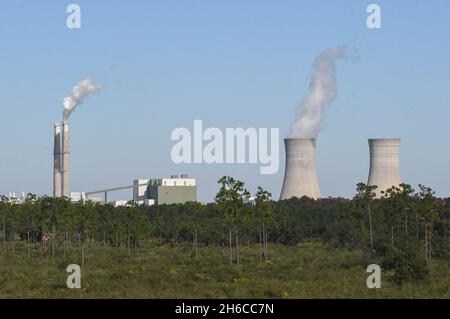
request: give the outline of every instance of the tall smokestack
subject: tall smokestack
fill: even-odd
[[[60,123],[56,123],[55,125],[54,123],[54,158],[53,185],[53,196],[56,197],[61,197],[61,186],[62,188],[61,181],[61,129],[61,125]]]
[[[280,198],[280,200],[287,199],[295,196],[299,198],[306,196],[315,199],[320,198],[320,190],[316,172],[315,157],[316,143],[316,139],[288,138],[283,139],[285,143],[286,159],[284,180]]]
[[[370,168],[368,181],[368,185],[375,185],[378,187],[375,191],[377,198],[381,197],[381,191],[384,191],[393,186],[397,186],[401,183],[400,170],[400,139],[396,138],[392,139],[369,139],[370,157]]]
[[[68,121],[63,121],[62,126],[62,186],[61,190],[62,196],[70,198],[70,183],[69,170],[70,166],[69,151],[69,125]]]

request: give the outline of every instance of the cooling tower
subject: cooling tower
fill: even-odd
[[[288,199],[295,196],[299,198],[306,196],[315,199],[320,198],[320,191],[316,172],[315,159],[316,139],[284,138],[285,145],[286,157],[285,172],[282,190],[279,200]]]
[[[69,125],[68,121],[63,121],[62,126],[62,185],[61,192],[63,196],[70,198],[70,184],[69,169],[70,165],[69,152]]]
[[[61,129],[61,125],[60,123],[56,123],[55,125],[54,123],[54,161],[53,168],[54,166],[53,177],[53,196],[56,197],[61,197],[61,186],[62,188],[61,181]]]
[[[368,182],[369,185],[375,185],[379,187],[375,190],[377,198],[381,197],[381,192],[393,186],[397,186],[401,183],[400,172],[400,139],[369,139],[370,155],[370,168]]]

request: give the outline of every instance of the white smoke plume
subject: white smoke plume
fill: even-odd
[[[64,105],[64,111],[63,116],[64,120],[68,120],[71,113],[75,110],[78,105],[82,104],[89,94],[99,92],[102,88],[102,87],[93,83],[93,79],[91,77],[87,77],[75,85],[72,90],[70,96],[64,98],[63,107]]]
[[[311,81],[309,87],[309,92],[302,100],[298,108],[295,121],[292,125],[288,136],[296,138],[317,138],[319,132],[324,114],[325,107],[334,101],[337,95],[335,72],[336,68],[335,61],[338,59],[346,58],[346,49],[343,47],[338,47],[325,50],[316,57],[313,65],[314,69]]]

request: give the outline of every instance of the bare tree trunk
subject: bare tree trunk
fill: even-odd
[[[431,264],[432,260],[432,239],[433,229],[432,225],[429,226],[431,226],[429,237],[428,235],[429,239],[428,241],[429,243],[429,247],[428,251],[429,257],[429,261]]]
[[[42,244],[42,249],[43,251],[46,247],[46,240],[44,240],[46,237],[45,238],[46,232],[44,228],[42,228],[42,236],[41,240]]]
[[[66,233],[64,234],[63,245],[63,256],[66,257],[66,244],[67,246],[66,239]]]
[[[12,233],[12,253],[14,256],[15,252],[15,231],[13,228]]]
[[[364,235],[362,238],[362,249],[364,258],[365,258],[367,250],[366,247],[366,239]],[[364,218],[362,216],[361,221],[361,229],[365,230]]]
[[[236,223],[235,228],[235,233],[236,249],[236,258],[237,264],[239,267],[240,263],[239,248],[239,246],[238,231],[238,227]]]
[[[27,234],[27,245],[28,259],[32,258],[31,257],[30,242],[30,230],[28,227]]]
[[[195,255],[195,229],[194,232],[192,234],[192,255]]]
[[[225,257],[225,246],[224,239],[223,237],[222,244],[222,256]]]
[[[131,234],[129,226],[128,229],[128,244],[127,242],[128,248],[128,257],[132,256],[131,255]]]
[[[3,256],[6,256],[6,232],[4,216],[2,216],[2,220],[3,234]]]
[[[263,249],[262,255],[265,259],[266,248],[265,247],[266,243],[265,238],[266,233],[265,235],[266,230],[264,222],[262,225],[262,233]]]
[[[425,236],[424,234],[425,240],[425,253],[426,261],[428,264],[428,245],[427,230],[427,223],[425,223]]]
[[[34,228],[35,228],[34,225],[34,219],[32,216],[31,220],[32,234],[32,244],[34,244],[36,242]]]
[[[259,231],[259,263],[263,262],[262,261],[262,227],[260,224]]]
[[[65,226],[64,238],[63,245],[63,249],[64,257],[66,256],[67,242],[67,223]]]
[[[195,229],[195,257],[197,257],[198,253],[198,240],[197,229]]]
[[[232,230],[230,226],[229,231],[229,259],[231,265],[233,263],[232,248]]]
[[[81,244],[81,266],[84,267],[85,256],[84,251],[84,242],[82,239]]]
[[[391,245],[394,246],[394,227],[392,223],[391,226]]]
[[[373,237],[372,222],[371,213],[371,209],[369,203],[368,205],[368,209],[369,225],[370,238],[371,250],[371,256],[374,251]]]
[[[408,241],[408,214],[406,210],[405,212],[405,232],[406,238]]]
[[[416,213],[416,239],[418,242],[419,238],[419,217],[417,211]]]
[[[265,251],[264,256],[265,254],[265,260],[267,263],[268,257],[268,231],[266,226],[265,235]]]
[[[262,242],[263,248],[262,246],[263,252],[262,250],[262,255],[264,258],[264,260],[267,260],[266,255],[266,226],[263,222],[262,229]]]
[[[192,234],[192,253],[195,257],[195,228],[194,231]]]
[[[52,257],[55,257],[56,249],[56,245],[55,247],[56,243],[55,241],[56,239],[56,226],[54,222],[52,222]]]

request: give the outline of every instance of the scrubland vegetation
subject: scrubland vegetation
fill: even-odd
[[[346,298],[450,298],[450,241],[448,235],[450,215],[450,199],[437,199],[430,188],[423,186],[416,192],[409,185],[403,184],[386,191],[381,199],[374,199],[374,188],[358,183],[356,196],[350,200],[339,198],[315,200],[305,198],[273,202],[269,193],[259,187],[254,205],[244,203],[243,199],[249,195],[242,182],[226,176],[219,181],[219,189],[215,202],[207,205],[188,203],[181,205],[138,206],[131,202],[128,206],[115,208],[108,204],[71,203],[65,198],[36,197],[30,194],[25,202],[20,204],[4,200],[0,202],[1,257],[0,262],[0,298]],[[66,288],[66,266],[74,263],[82,266],[82,289],[70,289]],[[382,289],[368,289],[366,285],[366,267],[374,262],[382,267]]]
[[[68,264],[75,263],[79,260],[78,251],[74,250],[64,256],[50,257],[47,251],[36,251],[31,263],[27,260],[25,248],[20,246],[16,256],[0,262],[0,298],[7,298],[450,298],[450,268],[447,262],[434,261],[430,268],[429,276],[424,281],[407,283],[398,288],[391,280],[392,272],[382,272],[382,289],[367,289],[366,284],[366,263],[360,250],[337,249],[314,242],[293,245],[269,244],[270,259],[259,264],[259,247],[255,245],[241,247],[241,263],[240,267],[228,265],[227,256],[223,256],[220,247],[201,245],[198,249],[198,256],[193,258],[191,245],[186,243],[160,245],[158,238],[132,250],[131,258],[127,258],[127,248],[102,248],[93,243],[86,248],[85,264],[82,269],[81,289],[67,289],[66,284],[66,268]]]

